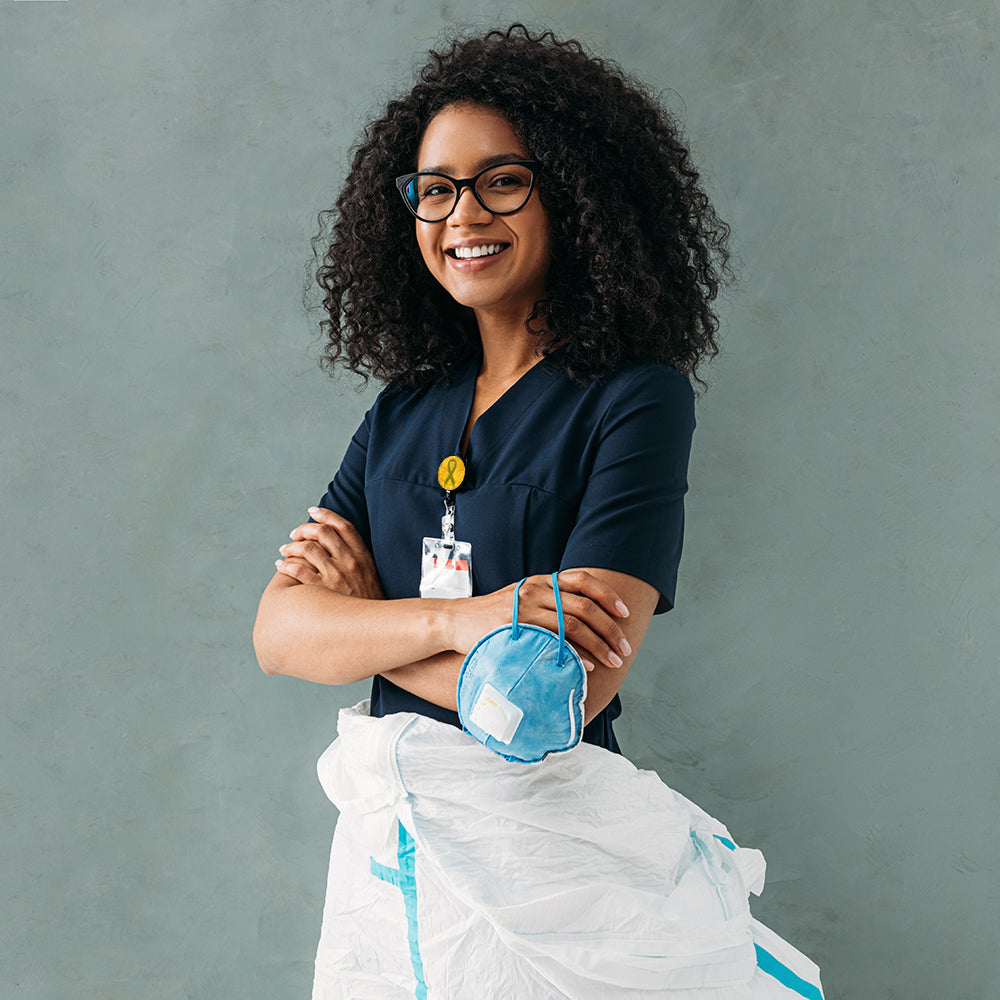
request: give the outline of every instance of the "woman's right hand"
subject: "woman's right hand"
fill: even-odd
[[[285,543],[279,550],[283,558],[276,563],[277,572],[302,584],[317,585],[344,595],[376,600],[385,599],[374,560],[355,527],[343,517],[325,508],[312,507],[308,510],[314,521],[298,525],[290,534],[291,542]]]
[[[623,666],[623,657],[631,655],[631,648],[618,622],[629,615],[628,608],[612,588],[583,569],[568,569],[557,574],[563,610],[565,636],[580,655],[587,670],[593,670],[596,661],[614,669]],[[513,596],[516,583],[487,595],[449,601],[451,647],[464,655],[487,633],[512,621]],[[537,625],[558,634],[558,618],[551,576],[539,575],[530,577],[521,585],[518,606],[518,622]]]

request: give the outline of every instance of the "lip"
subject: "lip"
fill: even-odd
[[[443,254],[449,266],[462,273],[475,273],[488,268],[504,258],[511,248],[512,244],[507,240],[483,238],[455,241],[444,248]],[[475,258],[461,259],[451,256],[447,251],[462,247],[477,247],[488,246],[498,244],[506,244],[502,250],[492,255]]]

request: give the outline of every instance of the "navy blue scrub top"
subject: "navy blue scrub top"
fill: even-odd
[[[472,543],[473,595],[491,593],[527,576],[576,567],[604,568],[630,574],[654,586],[660,595],[656,614],[672,608],[682,541],[688,459],[695,422],[693,393],[686,377],[671,368],[652,364],[632,365],[586,386],[575,385],[553,362],[543,359],[475,421],[466,453],[466,478],[455,495],[455,538]],[[403,385],[386,388],[368,411],[320,505],[338,513],[353,523],[372,552],[387,599],[418,598],[423,537],[440,537],[444,494],[436,476],[442,459],[458,453],[472,403],[480,361],[478,354],[455,372],[453,381],[415,389]],[[428,702],[375,675],[372,684],[371,715],[411,711],[460,727],[458,714]],[[622,713],[618,695],[584,730],[583,740],[620,753],[611,723]]]

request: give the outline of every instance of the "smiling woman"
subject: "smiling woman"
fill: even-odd
[[[428,270],[456,303],[473,309],[481,337],[503,337],[512,333],[522,340],[524,318],[531,313],[534,303],[544,297],[549,266],[549,230],[547,216],[537,192],[533,192],[535,174],[529,166],[487,167],[482,165],[527,160],[528,152],[505,116],[483,104],[452,104],[436,114],[423,134],[417,157],[421,195],[416,226],[417,243]],[[465,184],[443,182],[435,175],[446,174],[470,177]],[[438,220],[426,221],[431,206]],[[493,206],[504,205],[502,212]]]
[[[260,604],[253,640],[263,670],[335,685],[371,677],[371,699],[342,716],[339,737],[320,763],[324,788],[340,809],[316,969],[314,1000],[348,997],[716,998],[820,997],[815,966],[750,918],[746,894],[761,889],[764,863],[757,852],[738,848],[722,825],[623,758],[612,724],[623,711],[619,693],[654,614],[672,609],[681,546],[697,365],[717,351],[712,301],[727,270],[727,227],[715,217],[672,118],[618,68],[587,55],[579,45],[515,26],[433,52],[415,87],[369,126],[332,215],[333,231],[316,239],[330,363],[387,383],[362,421],[327,492],[285,545]],[[458,688],[487,637],[509,634],[508,685],[487,695],[491,733],[459,712]],[[544,695],[518,706],[506,696],[533,672]],[[523,631],[557,650],[552,661],[514,644]],[[507,754],[523,725],[539,755]],[[567,741],[555,733],[570,711]]]

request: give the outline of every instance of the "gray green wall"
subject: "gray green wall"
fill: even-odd
[[[251,654],[250,625],[279,544],[323,491],[369,398],[322,376],[300,294],[316,212],[332,202],[364,116],[408,79],[415,56],[457,19],[486,25],[493,5],[416,2],[4,2],[0,12],[0,281],[3,582],[0,778],[0,996],[36,1000],[269,1000],[307,996],[334,813],[316,781],[313,762],[333,737],[336,712],[365,693],[263,676]],[[526,19],[578,37],[652,82],[682,114],[720,213],[734,225],[744,282],[722,305],[726,346],[700,408],[690,480],[689,526],[676,610],[656,622],[625,689],[621,738],[631,757],[710,810],[769,859],[768,884],[755,912],[820,962],[831,998],[995,998],[1000,897],[994,854],[998,823],[1000,386],[996,323],[1000,283],[1000,14],[994,3],[687,0],[624,3],[539,1],[506,3],[496,20]]]

